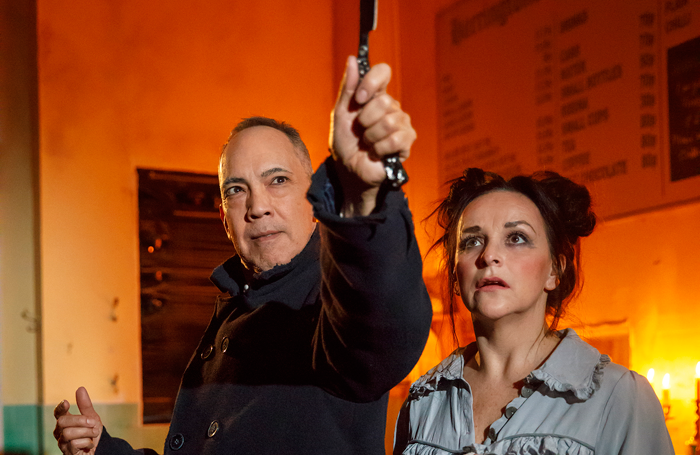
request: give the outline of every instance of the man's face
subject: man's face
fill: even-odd
[[[244,130],[236,135],[228,144],[220,161],[219,178],[222,197],[221,219],[238,255],[248,269],[257,272],[266,271],[277,265],[286,264],[303,250],[313,232],[315,225],[311,206],[305,197],[310,184],[310,179],[293,145],[284,133],[266,126],[256,126]]]

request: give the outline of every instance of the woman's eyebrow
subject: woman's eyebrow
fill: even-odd
[[[468,227],[463,229],[462,232],[462,234],[469,233],[477,233],[481,231],[481,230],[480,226],[476,225],[474,226]]]
[[[517,221],[513,221],[505,223],[504,227],[506,228],[510,228],[515,227],[522,224],[529,226],[534,232],[536,232],[534,228],[527,222],[523,220],[519,220]]]

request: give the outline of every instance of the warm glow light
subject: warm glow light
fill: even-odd
[[[647,373],[646,377],[649,383],[652,383],[655,374],[655,370],[652,368],[650,368]]]
[[[696,365],[695,372],[695,376],[696,378],[700,378],[700,363],[699,361]]]
[[[666,390],[670,389],[670,374],[668,373],[666,373],[663,378],[662,383],[662,387],[665,391]]]

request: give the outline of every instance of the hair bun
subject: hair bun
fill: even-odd
[[[591,197],[587,188],[572,181],[554,172],[547,172],[542,175],[540,183],[545,191],[556,205],[556,210],[565,229],[569,239],[573,244],[581,237],[587,237],[592,233],[596,224],[596,217],[591,208]]]

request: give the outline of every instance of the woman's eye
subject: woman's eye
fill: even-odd
[[[482,241],[481,238],[477,237],[467,237],[463,239],[462,240],[460,244],[460,249],[463,250],[473,248],[482,245]]]
[[[523,244],[528,242],[527,238],[522,234],[520,233],[513,233],[508,236],[508,243],[515,244]]]

